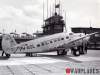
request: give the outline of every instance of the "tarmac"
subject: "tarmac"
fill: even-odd
[[[59,56],[55,55],[58,53],[54,52],[44,53],[39,53],[38,56],[30,57],[26,57],[25,54],[12,54],[10,58],[8,59],[4,57],[1,56],[0,59],[0,75],[100,75],[100,50],[88,50],[88,53],[86,55],[82,55],[77,57],[73,56],[69,51],[68,55],[63,56]],[[71,70],[69,74],[69,69],[74,69],[72,68],[77,69],[85,69],[81,72],[73,72],[72,74]],[[88,69],[98,69],[99,71],[88,73],[87,72]],[[0,53],[1,55],[1,51]]]

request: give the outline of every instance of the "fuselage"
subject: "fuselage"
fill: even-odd
[[[83,39],[81,39],[77,41],[75,41],[75,40],[85,36],[85,34],[81,33],[66,33],[62,32],[64,33],[59,33],[47,36],[32,40],[18,44],[10,48],[6,51],[5,52],[9,54],[20,53],[25,53],[29,52],[36,53],[45,52],[54,51],[58,50],[56,49],[60,47],[69,48],[74,47],[80,45],[84,42],[86,43],[88,41],[89,37],[87,39],[87,37]]]

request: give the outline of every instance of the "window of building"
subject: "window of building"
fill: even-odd
[[[55,29],[61,29],[63,27],[59,25],[55,25],[54,28]]]

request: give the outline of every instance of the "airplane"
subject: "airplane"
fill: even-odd
[[[42,37],[32,40],[25,42],[23,42],[19,44],[17,44],[13,37],[8,34],[4,34],[2,37],[2,49],[4,54],[5,52],[6,57],[9,58],[10,58],[11,54],[17,54],[21,53],[19,54],[25,53],[27,57],[28,56],[32,56],[32,53],[39,53],[48,52],[57,51],[57,55],[67,55],[67,53],[69,50],[70,49],[72,54],[75,56],[80,56],[82,54],[86,54],[87,52],[87,46],[89,39],[91,35],[97,34],[97,32],[89,34],[86,34],[86,35],[83,33],[69,33],[64,32],[60,33],[57,33],[55,34]]]

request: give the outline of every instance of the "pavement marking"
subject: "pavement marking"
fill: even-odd
[[[30,72],[22,66],[21,65],[17,66],[19,65],[15,66],[9,65],[9,69],[11,70],[13,75],[34,75],[34,74]]]
[[[0,68],[0,75],[66,75],[66,68],[86,68],[84,69],[91,68],[99,68],[100,70],[100,66],[98,67],[97,67],[99,63],[97,64],[91,64],[87,63],[89,64],[79,63],[71,63],[61,62],[57,62],[59,63],[54,63],[40,64],[35,64],[21,65],[15,65],[17,66],[13,65],[9,65],[8,67],[10,68],[7,68],[7,66],[3,66],[3,69],[5,72],[7,72],[7,73],[2,73],[1,70],[2,68]],[[91,75],[99,75],[100,75],[100,73],[96,74],[91,74]],[[80,74],[81,73],[77,74],[77,75],[81,75]],[[82,75],[84,75],[84,74],[85,73],[81,74]],[[8,71],[10,72],[8,73],[7,71]],[[88,75],[90,74],[85,74]],[[75,73],[74,75],[76,75]],[[7,69],[4,69],[5,68]]]
[[[6,67],[8,66],[0,66],[0,75],[13,75],[11,71],[10,73],[10,70]]]

